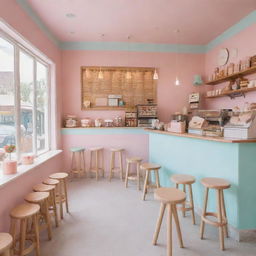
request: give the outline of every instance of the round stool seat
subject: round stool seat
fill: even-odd
[[[7,233],[0,233],[0,254],[2,253],[12,245],[13,239],[11,235]]]
[[[229,182],[224,179],[211,177],[206,177],[208,178],[203,178],[201,181],[201,182],[205,187],[215,189],[226,189],[230,187],[231,186]]]
[[[48,198],[49,197],[49,193],[47,192],[33,192],[29,193],[28,195],[26,195],[24,199],[28,202],[37,203],[42,201]]]
[[[193,184],[195,181],[195,177],[190,175],[182,174],[176,174],[171,176],[171,181],[177,184]]]
[[[55,185],[59,184],[59,181],[56,179],[51,179],[49,178],[45,180],[44,179],[43,184],[50,185]]]
[[[85,148],[81,147],[74,147],[70,148],[70,151],[73,152],[81,152],[85,150]]]
[[[182,191],[175,188],[169,188],[164,187],[160,188],[157,188],[155,191],[154,195],[155,199],[160,201],[166,203],[178,204],[184,202],[186,198],[186,194]]]
[[[156,170],[161,168],[161,166],[157,164],[151,163],[143,163],[140,167],[142,168],[140,169],[149,170]]]
[[[121,152],[125,150],[122,148],[110,148],[110,151],[115,152]]]
[[[130,157],[132,158],[128,158],[126,159],[128,163],[135,163],[143,161],[142,160],[142,158],[136,157]]]
[[[92,151],[96,151],[103,150],[105,148],[101,147],[93,147],[88,150]]]
[[[64,172],[56,172],[58,173],[54,173],[49,176],[49,178],[54,179],[58,179],[56,180],[60,179],[64,179],[68,177],[68,174]]]
[[[16,207],[11,211],[10,215],[11,217],[20,219],[29,217],[39,212],[40,208],[41,207],[37,204],[24,203]]]
[[[54,188],[55,190],[55,186],[51,185],[42,184],[38,184],[34,186],[33,185],[33,190],[37,192],[49,192],[53,190]]]

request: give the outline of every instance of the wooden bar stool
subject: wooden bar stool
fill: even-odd
[[[10,252],[13,241],[13,239],[11,235],[7,233],[0,233],[0,255],[5,256],[11,256],[11,252]]]
[[[153,245],[157,244],[158,237],[160,230],[164,213],[167,205],[167,256],[172,256],[172,218],[173,216],[175,222],[180,246],[180,248],[183,248],[183,241],[179,222],[176,205],[182,203],[186,200],[186,194],[182,191],[175,188],[157,188],[155,191],[154,195],[155,199],[161,202],[159,217],[158,218],[156,228],[153,239]]]
[[[111,181],[112,177],[114,172],[120,172],[120,178],[122,182],[123,180],[123,161],[122,154],[124,150],[125,149],[119,148],[112,148],[110,149],[111,153],[111,159],[110,166],[109,181]],[[118,158],[119,166],[117,167],[115,167],[115,156],[116,152],[118,154]]]
[[[57,228],[58,226],[58,216],[56,202],[55,185],[38,184],[32,187],[35,192],[49,192],[49,213],[54,217],[55,221],[55,224]],[[58,182],[57,179],[56,181]]]
[[[13,240],[12,249],[15,255],[22,256],[27,255],[35,249],[36,253],[36,256],[40,256],[39,233],[38,218],[40,207],[38,204],[30,204],[26,203],[18,206],[13,209],[10,213],[11,222],[10,231],[11,236],[12,234]],[[19,237],[17,237],[17,225],[20,224],[19,231]]]
[[[86,175],[85,158],[85,148],[81,147],[72,147],[71,149],[70,147],[71,155],[71,171],[73,178],[76,174],[79,178],[83,175],[85,176]]]
[[[145,163],[141,165],[140,168],[146,172],[144,184],[143,195],[142,199],[145,200],[146,194],[149,187],[160,188],[159,174],[158,172],[161,167],[160,165],[152,163]],[[150,172],[153,171],[154,171],[155,175],[155,184],[150,184]]]
[[[40,231],[47,229],[48,235],[48,239],[51,240],[52,238],[52,228],[50,219],[49,208],[49,202],[48,204],[49,196],[49,192],[32,192],[25,196],[25,201],[29,203],[38,204],[40,207],[39,223],[39,227]]]
[[[104,148],[102,147],[96,147],[94,148],[90,148],[90,167],[89,171],[91,172],[95,172],[96,178],[97,181],[98,179],[100,170],[102,173],[102,177],[104,177]],[[94,157],[94,164],[93,161],[93,155]]]
[[[126,159],[126,168],[125,185],[126,189],[128,186],[128,180],[137,180],[137,186],[139,191],[140,189],[140,166],[142,159],[138,157],[131,157]],[[132,164],[136,166],[136,174],[130,174],[131,164],[132,166]]]
[[[55,179],[59,181],[59,191],[56,191],[56,203],[60,205],[60,214],[62,220],[63,218],[63,203],[65,203],[66,207],[66,212],[69,213],[68,202],[67,185],[67,180],[68,174],[64,172],[57,172],[59,173],[54,173],[49,176],[50,179]]]
[[[219,228],[219,232],[220,246],[221,250],[225,250],[224,243],[224,233],[228,238],[228,232],[227,225],[228,225],[226,213],[224,197],[223,190],[226,189],[230,188],[230,183],[224,179],[218,178],[214,178],[208,177],[210,178],[204,178],[200,181],[205,188],[205,196],[203,212],[201,218],[201,224],[200,231],[201,239],[203,239],[205,223],[212,225]],[[208,198],[209,189],[214,189],[216,190],[217,200],[217,213],[215,212],[207,212],[207,208]],[[219,220],[215,221],[211,220],[206,217],[209,216],[217,218]]]
[[[183,185],[183,192],[187,193],[186,192],[186,185],[188,188],[189,192],[189,196],[190,200],[185,202],[184,202],[182,207],[177,209],[182,210],[183,216],[184,218],[185,216],[186,211],[191,211],[192,215],[192,221],[195,226],[195,222],[194,205],[192,188],[192,184],[195,183],[195,177],[190,175],[180,174],[176,174],[171,176],[171,181],[176,184],[176,187],[178,190],[179,186],[179,185]]]

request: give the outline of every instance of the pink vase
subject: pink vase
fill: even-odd
[[[3,174],[5,175],[16,174],[17,172],[17,161],[11,160],[4,160],[3,163]]]

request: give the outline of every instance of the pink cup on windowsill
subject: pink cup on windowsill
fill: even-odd
[[[16,174],[17,172],[17,161],[13,160],[7,160],[7,159],[3,161],[3,174],[6,175]]]
[[[21,161],[23,165],[30,165],[34,163],[34,155],[24,155],[26,156],[22,156],[22,161]]]

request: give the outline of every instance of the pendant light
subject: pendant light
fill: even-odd
[[[179,67],[178,62],[179,46],[180,40],[179,41],[179,36],[180,30],[178,29],[175,30],[176,36],[176,48],[175,63],[176,77],[175,82],[175,86],[180,86],[181,83],[180,83],[178,71]]]
[[[154,71],[153,78],[154,80],[158,80],[158,74],[156,70],[156,67]]]
[[[101,69],[101,68],[100,66],[100,70],[98,74],[98,78],[99,80],[103,80],[104,77],[103,72]],[[101,41],[103,41],[105,34],[101,34]]]
[[[127,36],[128,42],[128,56],[127,60],[129,60],[130,48],[130,40],[131,36],[129,35]],[[132,77],[131,71],[129,70],[127,70],[126,75],[127,76],[125,76],[127,80],[130,80]]]

